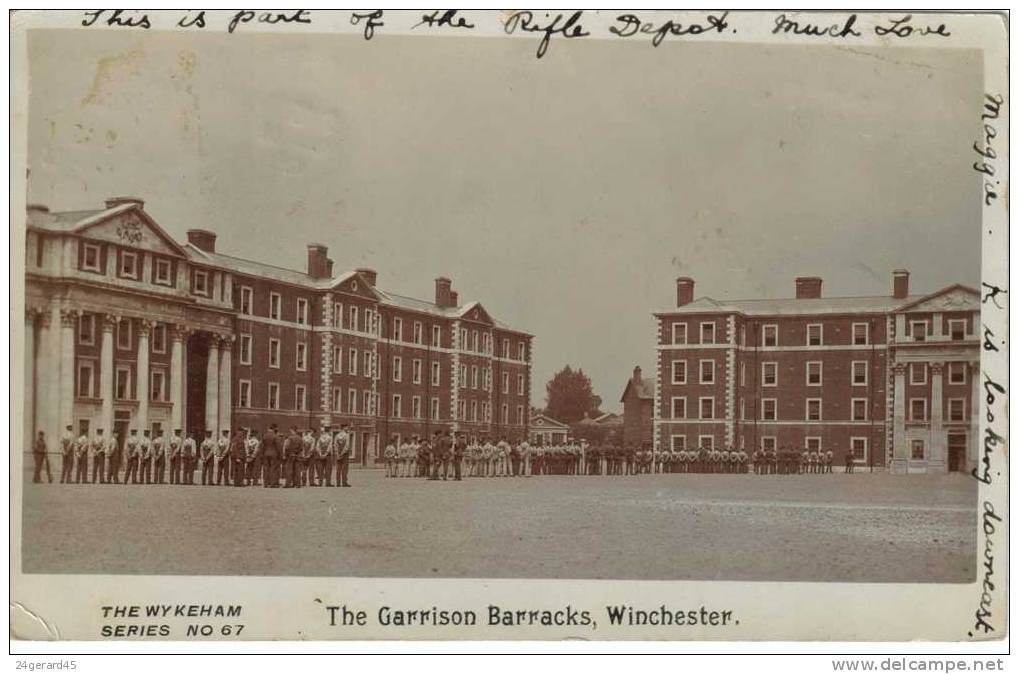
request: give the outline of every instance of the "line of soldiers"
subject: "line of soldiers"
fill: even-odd
[[[115,434],[106,435],[100,427],[91,438],[86,432],[75,438],[71,425],[66,426],[60,442],[62,464],[60,482],[113,484],[139,484],[196,484],[196,471],[200,477],[198,483],[205,486],[218,485],[280,487],[333,486],[349,487],[350,452],[348,424],[334,431],[328,424],[317,432],[310,428],[300,432],[295,425],[287,434],[282,434],[274,423],[262,435],[254,429],[238,428],[234,431],[223,430],[220,439],[212,438],[212,431],[206,431],[200,444],[193,433],[182,434],[181,428],[168,436],[164,431],[153,437],[147,428],[139,437],[137,429],[131,429],[122,446]],[[43,466],[51,482],[45,434],[40,431],[32,447],[36,466],[33,480],[39,483]]]

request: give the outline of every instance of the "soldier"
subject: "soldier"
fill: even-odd
[[[169,458],[168,462],[169,468],[169,484],[180,484],[182,478],[181,455],[182,444],[181,429],[175,429],[174,434],[169,440],[168,446],[169,452]]]
[[[182,455],[181,464],[183,472],[183,484],[190,485],[194,485],[194,475],[198,461],[198,445],[193,432],[189,432],[184,441],[182,447]]]
[[[84,429],[82,433],[77,439],[75,448],[76,470],[74,482],[81,484],[88,483],[88,464],[89,452],[91,448],[91,441]]]
[[[846,452],[845,457],[845,473],[849,474],[854,472],[855,456],[851,450]]]
[[[279,465],[281,448],[277,432],[277,426],[273,422],[263,437],[261,443],[262,479],[264,488],[278,488],[280,475]]]
[[[389,441],[385,447],[383,455],[385,471],[385,477],[390,478],[397,475],[399,459],[398,461],[397,439],[395,435],[390,437]]]
[[[486,436],[482,445],[482,461],[483,465],[482,472],[484,477],[495,477],[496,448]]]
[[[231,442],[229,429],[222,429],[221,436],[216,445],[215,455],[214,459],[215,463],[215,483],[217,486],[230,483],[230,471],[231,463],[230,452]]]
[[[297,459],[301,451],[302,445],[302,441],[301,437],[298,433],[296,426],[292,426],[289,433],[283,443],[283,452],[282,471],[285,488],[293,488],[299,486],[298,464]]]
[[[437,480],[438,476],[440,457],[439,459],[438,436],[437,430],[432,439],[425,438],[422,443],[422,447],[421,452],[423,456],[427,456],[428,468],[426,471],[426,478],[429,480]]]
[[[169,444],[164,431],[160,430],[160,435],[153,440],[152,447],[154,466],[154,475],[153,482],[157,484],[164,484],[167,459],[170,449]]]
[[[333,436],[329,425],[324,425],[316,439],[316,452],[317,484],[320,486],[332,486],[332,475],[334,466],[333,447]]]
[[[72,429],[72,427],[69,423],[65,428],[61,438],[61,472],[60,483],[69,483],[74,481],[73,469],[74,461],[74,450],[75,440]]]
[[[349,443],[349,435],[348,431],[349,425],[344,424],[341,429],[334,438],[334,444],[336,460],[336,487],[351,487],[348,481],[349,465],[351,450]]]
[[[824,472],[829,474],[833,472],[833,463],[834,455],[832,450],[828,449],[825,453],[824,458]]]
[[[230,470],[230,475],[233,485],[239,487],[245,485],[246,477],[246,453],[245,448],[244,427],[236,430],[231,434],[229,452]]]
[[[98,428],[96,438],[92,440],[91,451],[93,456],[92,479],[92,483],[106,483],[106,478],[105,472],[106,464],[106,454],[108,446],[107,438],[103,434],[104,429]]]
[[[205,437],[201,443],[199,460],[201,472],[200,473],[200,481],[202,486],[210,486],[213,484],[214,462],[217,451],[217,444],[215,440],[212,436],[212,430],[205,430]]]
[[[142,484],[151,484],[152,480],[152,443],[149,429],[145,429],[138,445],[139,467],[139,479]]]
[[[462,464],[467,443],[465,434],[461,433],[455,437],[452,449],[454,473],[454,481],[462,481]]]
[[[43,467],[45,467],[48,482],[52,484],[52,477],[47,452],[47,445],[44,431],[39,431],[33,444],[34,473],[32,482],[37,483],[41,482],[41,472]]]
[[[137,429],[131,428],[125,443],[126,464],[124,480],[124,484],[132,483],[135,484],[139,483],[139,439],[137,433]]]
[[[511,449],[509,443],[506,441],[505,436],[501,436],[496,446],[498,458],[497,464],[499,472],[502,476],[508,476],[512,474],[511,465]]]
[[[399,463],[397,473],[399,477],[411,477],[416,469],[416,466],[412,465],[411,449],[410,438],[404,437],[402,442],[399,443],[397,448],[398,460]]]
[[[262,451],[261,443],[254,429],[249,429],[249,433],[244,445],[245,451],[245,482],[248,487],[259,483],[261,469],[260,458]],[[269,486],[266,481],[265,486]]]
[[[814,450],[810,452],[810,472],[813,474],[820,474],[820,454],[818,450]]]
[[[298,486],[311,486],[315,479],[315,465],[316,459],[315,450],[316,440],[312,428],[307,428],[301,438],[301,452],[298,458],[299,473]]]
[[[452,439],[444,429],[438,433],[438,437],[436,446],[442,466],[442,479],[446,481],[449,475],[453,454],[453,443]]]
[[[121,456],[120,439],[114,431],[110,436],[107,446],[107,453],[108,465],[106,482],[114,484],[120,484],[119,473],[121,462]]]

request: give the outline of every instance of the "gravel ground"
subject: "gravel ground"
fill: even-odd
[[[23,518],[23,569],[29,573],[456,577],[508,577],[900,582],[972,582],[975,572],[976,482],[962,474],[937,476],[872,474],[799,476],[712,475],[650,475],[619,477],[470,478],[460,483],[384,478],[381,471],[354,471],[351,488],[263,489],[259,488],[25,484]]]

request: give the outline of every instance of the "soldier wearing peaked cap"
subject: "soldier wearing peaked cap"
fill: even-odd
[[[61,438],[61,472],[60,483],[67,483],[72,482],[74,478],[73,473],[75,437],[73,433],[72,426],[67,424]]]

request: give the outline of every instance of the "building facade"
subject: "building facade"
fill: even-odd
[[[102,210],[54,212],[36,204],[28,207],[26,246],[26,438],[39,429],[56,439],[68,423],[79,433],[112,428],[122,440],[130,429],[213,431],[241,427],[351,425],[356,462],[372,464],[388,437],[424,436],[440,429],[519,440],[528,437],[532,336],[498,321],[477,301],[461,303],[448,278],[438,277],[431,302],[380,290],[374,269],[361,268],[334,275],[326,247],[310,243],[305,272],[225,255],[217,250],[215,233],[192,228],[185,243],[175,241],[145,212],[143,200],[125,197],[107,200]]]
[[[641,368],[636,366],[621,395],[621,401],[623,408],[622,445],[627,448],[642,448],[654,445],[654,402],[655,380],[643,377]]]
[[[565,444],[570,434],[569,426],[543,413],[539,413],[532,416],[530,422],[530,444],[537,446],[548,446]]]
[[[794,299],[715,300],[706,296],[694,300],[694,280],[684,277],[677,279],[677,307],[657,313],[657,368],[654,384],[654,442],[656,449],[708,446],[777,449],[820,448],[833,451],[840,463],[851,452],[858,463],[896,472],[939,472],[971,469],[977,460],[979,393],[979,296],[976,290],[956,284],[927,295],[910,295],[908,271],[895,270],[888,296],[822,298],[820,277],[798,277]]]

